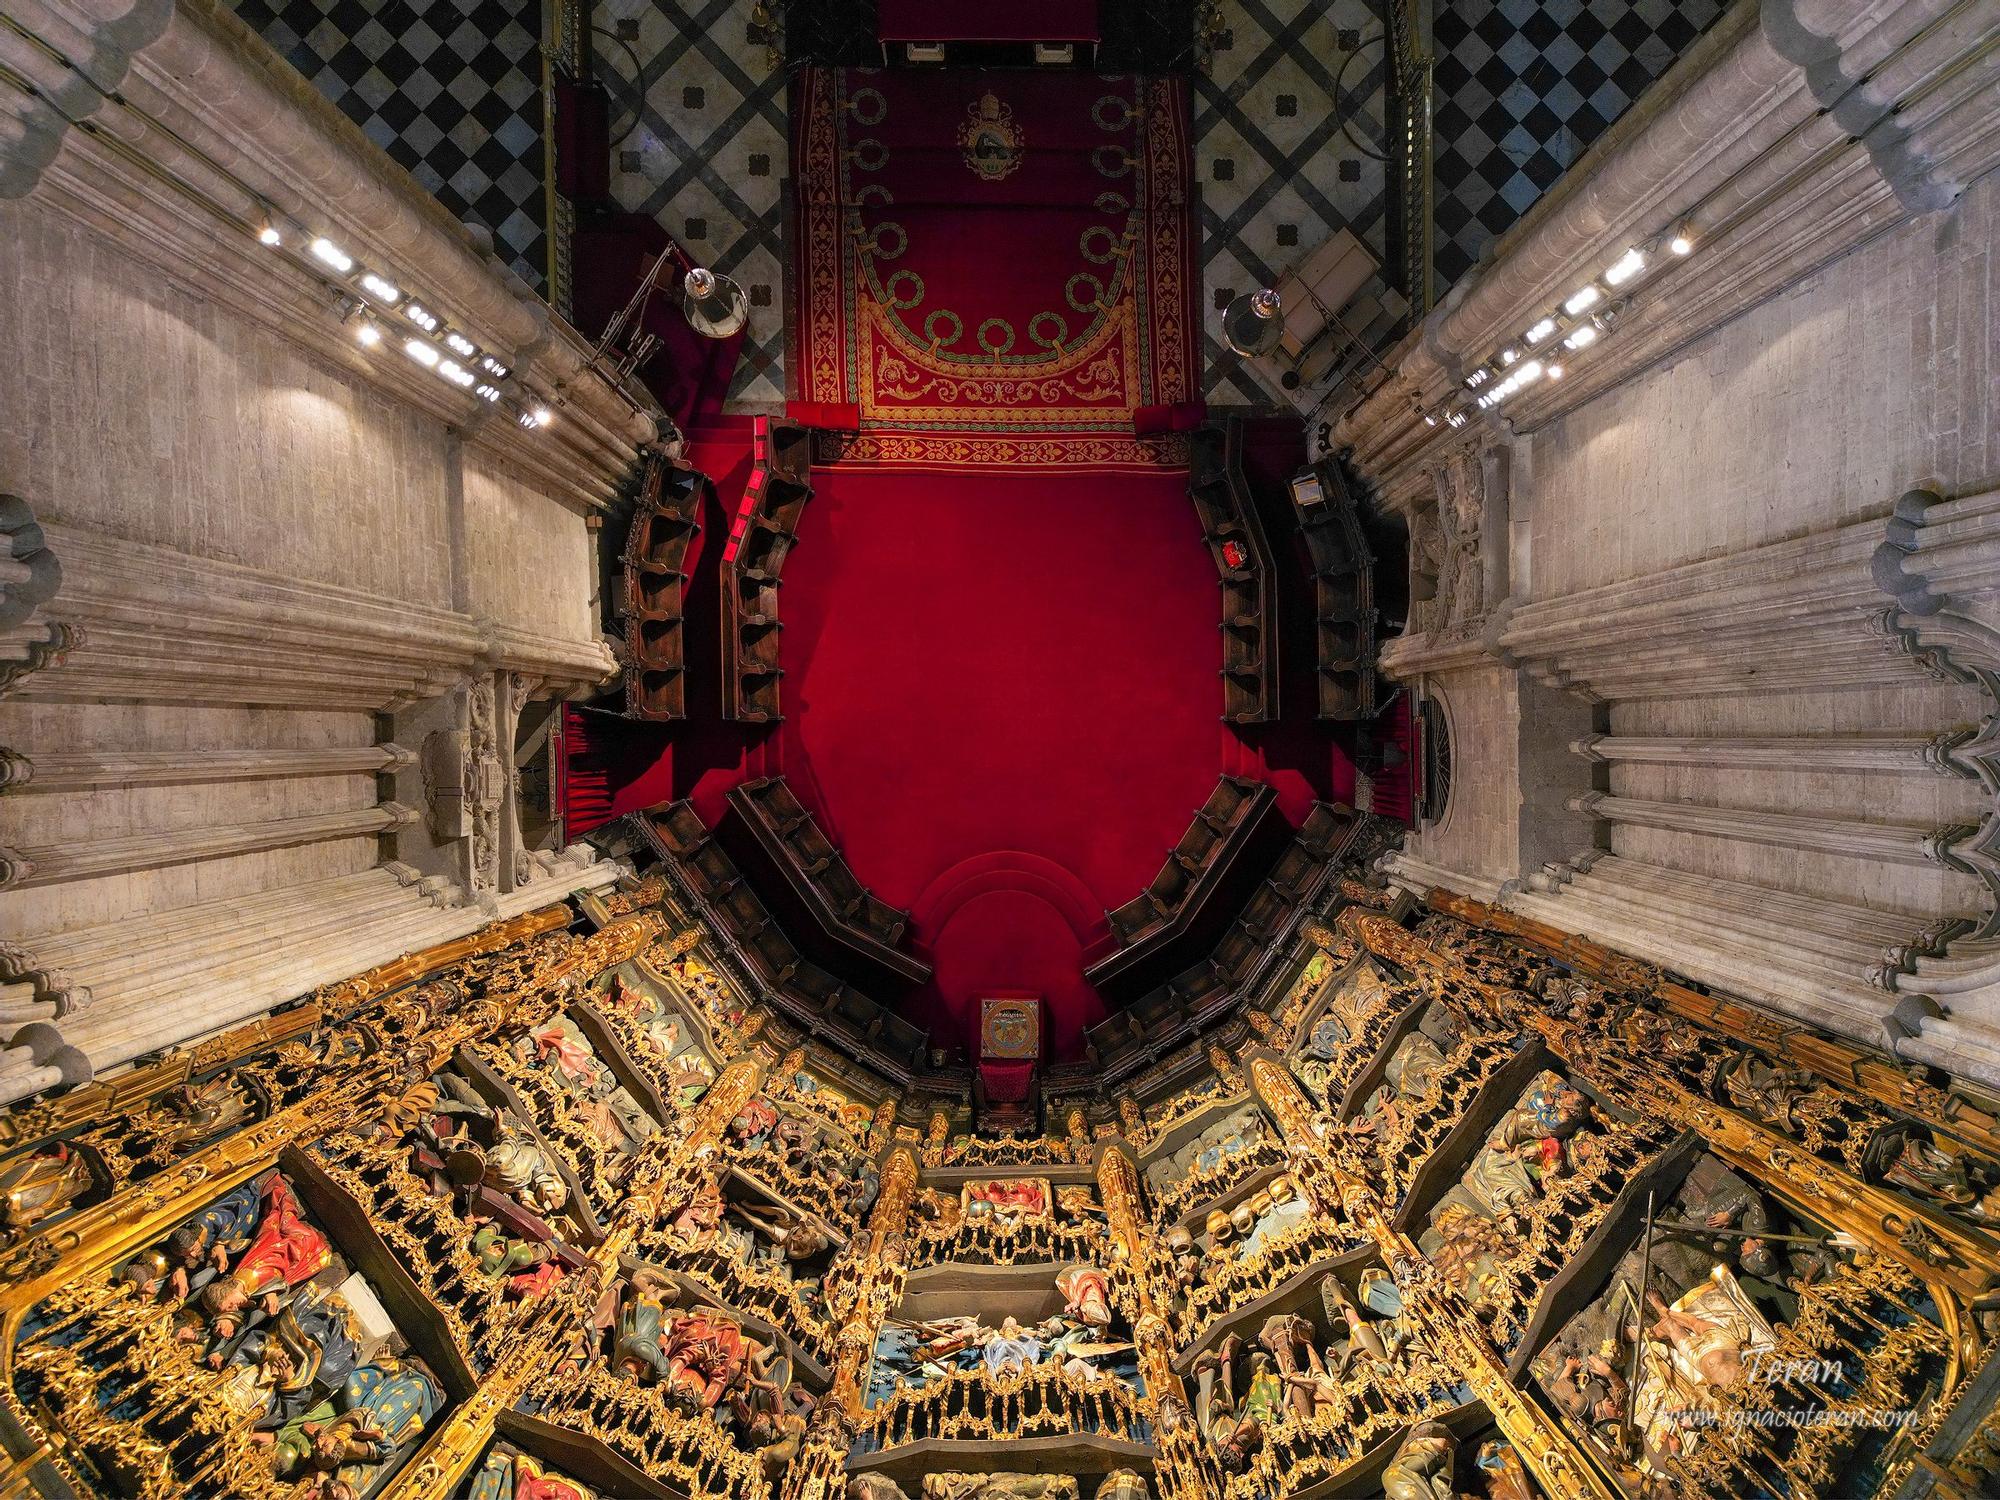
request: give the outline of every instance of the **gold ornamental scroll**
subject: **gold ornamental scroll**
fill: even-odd
[[[1071,1105],[1064,1114],[1064,1124],[1071,1160],[1080,1163],[1088,1162],[1092,1149],[1091,1136],[1085,1111],[1080,1105]]]
[[[870,1125],[866,1140],[870,1152],[878,1151],[894,1138],[899,1100],[893,1095],[878,1103],[872,1112]]]
[[[1458,1297],[1435,1273],[1413,1243],[1395,1230],[1376,1196],[1359,1172],[1336,1161],[1307,1098],[1287,1068],[1274,1056],[1259,1051],[1245,1062],[1253,1087],[1280,1128],[1302,1193],[1319,1214],[1343,1217],[1374,1240],[1442,1366],[1460,1372],[1555,1500],[1616,1500],[1616,1494],[1547,1414],[1520,1393]]]
[[[1172,1368],[1173,1337],[1166,1310],[1169,1304],[1164,1253],[1151,1236],[1142,1212],[1138,1171],[1125,1145],[1114,1141],[1105,1145],[1097,1163],[1097,1183],[1114,1252],[1129,1270],[1136,1301],[1133,1323],[1137,1359],[1145,1387],[1157,1455],[1156,1477],[1164,1500],[1207,1500],[1222,1493],[1202,1436],[1198,1431],[1180,1377]]]
[[[1802,1146],[1736,1111],[1703,1098],[1667,1078],[1646,1074],[1628,1058],[1621,1066],[1609,1064],[1602,1054],[1606,1040],[1550,1016],[1526,1015],[1521,1021],[1540,1035],[1566,1068],[1601,1091],[1699,1134],[1717,1156],[1775,1190],[1823,1222],[1904,1265],[1935,1288],[1941,1286],[1969,1302],[2000,1284],[2000,1263],[1984,1240],[1961,1229],[1950,1219],[1896,1193],[1875,1186],[1806,1151]],[[1952,1299],[1940,1298],[1942,1310]]]
[[[1474,899],[1433,887],[1427,903],[1442,914],[1541,951],[1562,964],[1617,991],[1656,998],[1663,1010],[1792,1065],[1809,1069],[1835,1085],[1920,1120],[2000,1159],[2000,1112],[1928,1082],[1889,1059],[1859,1047],[1775,1020],[1743,1004],[1697,992],[1664,979],[1655,969],[1594,942]]]
[[[1405,1309],[1422,1332],[1436,1360],[1464,1380],[1523,1459],[1550,1500],[1620,1500],[1619,1493],[1574,1444],[1556,1420],[1515,1386],[1461,1298],[1409,1239],[1394,1229],[1378,1197],[1359,1173],[1334,1164],[1329,1171],[1347,1218],[1374,1240],[1395,1278]]]
[[[414,1061],[407,1050],[391,1050],[327,1065],[323,1082],[295,1104],[217,1141],[102,1202],[10,1246],[0,1261],[0,1333],[8,1350],[24,1312],[63,1283],[122,1261],[162,1235],[189,1211],[191,1198],[224,1193],[269,1165],[284,1146],[313,1139],[365,1116]],[[664,918],[648,913],[610,925],[584,939],[559,931],[531,940],[510,957],[513,970],[460,1010],[429,1025],[423,1034],[424,1049],[441,1064],[456,1048],[517,1022],[537,1020],[566,1003],[575,986],[630,958],[660,932]],[[394,1008],[399,998],[392,996],[382,1003]]]
[[[1150,1140],[1150,1132],[1142,1108],[1137,1100],[1129,1095],[1121,1095],[1117,1101],[1118,1116],[1123,1133],[1131,1143],[1137,1146],[1144,1146]]]
[[[1531,996],[1483,982],[1455,958],[1385,918],[1348,912],[1341,917],[1371,951],[1409,970],[1436,972],[1477,995],[1495,1015],[1540,1035],[1568,1070],[1637,1113],[1651,1114],[1697,1133],[1717,1156],[1744,1170],[1834,1228],[1848,1232],[1868,1248],[1901,1263],[1939,1291],[1970,1301],[2000,1284],[2000,1266],[1983,1238],[1966,1232],[1944,1214],[1869,1183],[1731,1109],[1707,1100],[1669,1079],[1615,1041],[1545,1014]],[[1940,1297],[1940,1308],[1956,1301]]]
[[[458,1047],[513,1025],[534,1023],[567,1004],[578,986],[639,951],[661,928],[662,918],[649,914],[607,927],[585,939],[549,929],[490,960],[479,957],[453,1012],[434,1011],[432,986],[388,996],[376,1016],[401,1044],[322,1065],[318,1082],[295,1104],[195,1152],[46,1234],[24,1242],[26,1275],[10,1278],[0,1293],[0,1395],[27,1442],[49,1444],[38,1417],[12,1403],[14,1353],[24,1319],[35,1305],[64,1286],[101,1279],[114,1266],[166,1232],[198,1202],[236,1186],[272,1164],[284,1146],[312,1140],[365,1118],[387,1092],[417,1069],[438,1065]],[[415,964],[408,960],[348,983],[355,992],[407,982]],[[60,1438],[49,1449],[49,1460],[65,1472]]]

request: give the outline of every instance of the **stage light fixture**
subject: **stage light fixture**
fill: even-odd
[[[1646,262],[1644,254],[1634,246],[1604,271],[1604,280],[1610,286],[1617,287],[1636,276],[1644,269]]]

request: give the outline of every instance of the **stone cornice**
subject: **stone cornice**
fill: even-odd
[[[0,110],[16,128],[0,148],[0,197],[24,197],[79,221],[164,277],[306,347],[340,368],[448,425],[534,487],[575,508],[602,506],[614,496],[643,444],[657,437],[659,416],[648,397],[621,392],[589,367],[590,346],[338,111],[215,0],[19,0],[8,7],[10,19],[129,103],[111,103],[38,45],[11,30],[0,31],[0,60],[41,92],[0,87]],[[519,401],[552,409],[551,425],[524,431],[507,414],[397,354],[394,336],[372,351],[360,348],[341,315],[342,298],[304,255],[301,230],[332,238],[361,263],[414,294],[511,368]],[[265,222],[278,224],[293,243],[269,249],[254,238]]]
[[[1391,506],[1418,492],[1422,466],[1483,430],[1532,430],[1568,412],[1912,214],[1949,204],[1965,184],[2000,161],[2000,63],[1982,43],[2000,6],[1979,0],[1961,17],[1946,0],[1907,0],[1885,8],[1851,0],[1770,0],[1738,6],[1500,241],[1494,260],[1463,281],[1387,359],[1388,373],[1336,422],[1336,439]],[[1450,405],[1471,400],[1462,380],[1633,246],[1654,247],[1644,274],[1597,305],[1607,331],[1589,350],[1563,356],[1565,378],[1527,386],[1503,407],[1469,411],[1456,429],[1443,418]],[[1683,259],[1666,253],[1660,239],[1681,224],[1689,224],[1695,251]]]

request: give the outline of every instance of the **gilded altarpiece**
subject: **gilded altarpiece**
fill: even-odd
[[[5,1215],[0,1496],[253,1497],[257,1500],[625,1500],[633,1496],[802,1500],[1319,1500],[1324,1497],[1968,1496],[1992,1492],[2000,1157],[1994,1102],[1958,1084],[1792,1029],[1591,945],[1438,892],[1426,908],[1350,870],[1222,1027],[1103,1094],[1066,1097],[1043,1138],[954,1135],[949,1116],[773,1016],[710,934],[656,881],[521,918],[318,993],[292,1010],[0,1120]]]

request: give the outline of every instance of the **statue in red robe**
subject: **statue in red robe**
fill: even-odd
[[[200,1294],[202,1309],[209,1315],[216,1338],[232,1338],[244,1325],[249,1304],[262,1299],[266,1316],[276,1316],[284,1294],[303,1285],[331,1263],[332,1253],[327,1237],[307,1222],[287,1179],[274,1171],[263,1186],[262,1216],[255,1232],[232,1272],[208,1285]]]

